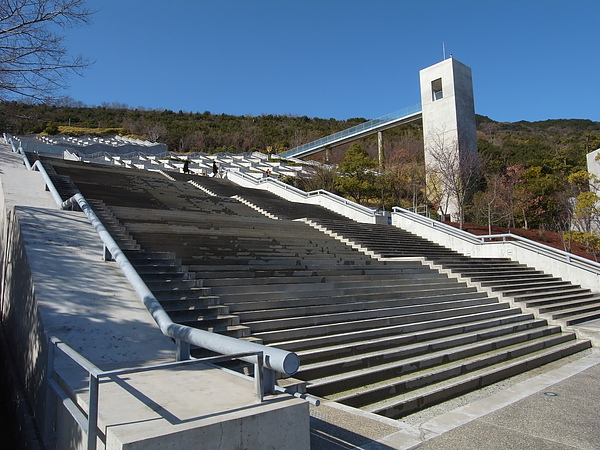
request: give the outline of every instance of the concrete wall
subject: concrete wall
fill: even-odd
[[[591,152],[586,155],[587,165],[587,170],[594,175],[600,179],[600,160],[596,159],[600,153],[600,149],[594,150],[596,151]]]
[[[2,244],[2,259],[1,264],[3,276],[2,280],[1,307],[3,330],[11,350],[11,354],[19,380],[39,428],[43,428],[45,417],[46,392],[45,377],[47,356],[46,349],[46,342],[40,315],[36,304],[34,287],[28,260],[20,230],[16,208],[3,213]]]

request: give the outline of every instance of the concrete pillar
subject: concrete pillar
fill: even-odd
[[[377,135],[378,139],[378,150],[379,168],[379,172],[383,172],[385,164],[385,158],[383,144],[383,139],[382,132],[378,131]]]
[[[475,160],[470,155],[477,152],[477,141],[471,69],[451,57],[441,62],[420,71],[423,130],[428,197],[435,195],[440,202],[440,212],[451,216],[453,220],[457,220],[458,206],[457,199],[449,184],[440,173],[449,172],[448,167],[454,164],[454,173],[459,174],[459,162]]]

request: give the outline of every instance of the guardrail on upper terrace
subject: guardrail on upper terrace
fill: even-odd
[[[411,220],[427,227],[441,230],[446,234],[474,245],[491,244],[500,244],[510,241],[513,245],[527,249],[560,262],[570,265],[597,275],[600,275],[600,263],[592,261],[574,254],[542,244],[520,236],[510,233],[491,235],[483,235],[479,236],[454,227],[430,218],[425,217],[403,208],[397,207],[393,207],[393,212],[404,215]]]
[[[366,207],[325,190],[318,190],[307,192],[295,187],[282,182],[272,177],[262,178],[258,179],[252,176],[242,172],[227,172],[228,178],[232,178],[239,177],[250,184],[257,186],[268,183],[295,196],[299,200],[305,203],[308,199],[316,197],[329,200],[331,202],[360,213],[370,217],[380,214],[377,209]],[[270,192],[276,193],[271,190],[269,189]]]

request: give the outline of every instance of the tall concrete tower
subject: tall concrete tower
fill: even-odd
[[[440,212],[445,215],[450,215],[452,220],[457,220],[459,215],[461,184],[461,173],[472,168],[463,166],[475,164],[477,151],[477,141],[471,68],[450,57],[441,62],[420,71],[420,79],[423,129],[428,197],[438,199]]]

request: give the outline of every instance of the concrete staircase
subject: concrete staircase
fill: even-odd
[[[196,279],[194,272],[190,272],[173,251],[158,251],[150,252],[143,250],[127,229],[113,212],[113,208],[107,206],[100,200],[91,199],[89,203],[125,254],[138,273],[174,322],[239,338],[247,338],[251,332],[248,327],[239,325],[239,317],[229,314],[229,308],[221,303],[219,297],[212,294],[210,288],[204,287],[201,279]]]
[[[437,267],[471,283],[491,293],[513,301],[563,326],[569,326],[600,318],[600,294],[541,272],[509,259],[481,258],[470,258],[431,242],[398,228],[384,225],[358,223],[346,220],[330,220],[323,217],[311,221],[312,225],[337,238],[378,257],[384,258],[423,257]]]
[[[379,261],[296,219],[308,217],[321,224],[353,223],[321,208],[289,203],[263,192],[240,188],[226,181],[205,177],[192,177],[204,190],[187,183],[189,175],[172,181],[159,174],[58,161],[52,163],[58,175],[69,177],[86,198],[94,200],[94,207],[117,240],[128,245],[127,255],[172,317],[183,323],[260,342],[299,353],[303,365],[295,377],[308,382],[308,392],[395,419],[436,403],[588,348],[590,344],[536,316],[422,262],[426,244],[414,241],[415,249],[400,260]],[[271,213],[283,220],[270,219],[233,197]],[[446,249],[435,249],[438,258],[458,258]]]

